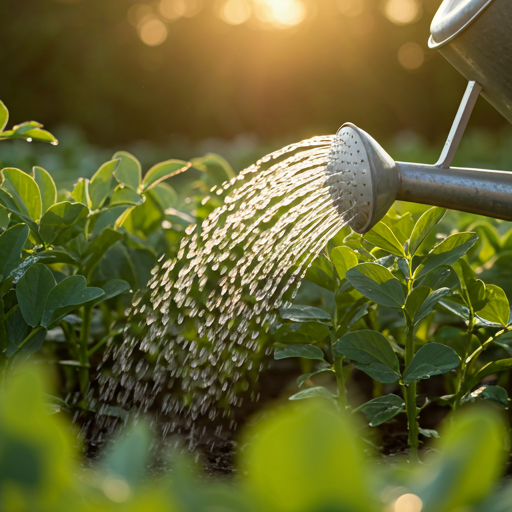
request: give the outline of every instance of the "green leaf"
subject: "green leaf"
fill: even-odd
[[[141,188],[141,191],[145,191],[152,188],[157,184],[173,176],[181,173],[187,170],[191,167],[191,163],[179,160],[169,160],[153,166],[144,177]]]
[[[115,206],[101,212],[97,217],[91,234],[90,235],[90,239],[92,239],[99,235],[104,229],[109,228],[114,228],[121,217],[129,208],[126,204],[121,206]]]
[[[134,191],[130,188],[126,186],[122,185],[118,185],[115,189],[113,193],[109,205],[139,205],[143,203],[145,198]]]
[[[448,288],[441,288],[436,290],[429,294],[429,295],[420,307],[417,312],[415,316],[414,320],[415,324],[430,314],[439,301],[444,297],[450,294],[451,290]]]
[[[12,138],[22,138],[27,140],[30,139],[37,141],[46,142],[56,145],[58,144],[58,140],[49,132],[40,128],[35,128],[25,131],[23,130],[21,134],[16,131],[14,131]]]
[[[402,284],[393,275],[387,268],[375,263],[362,263],[348,270],[346,274],[347,279],[354,287],[358,291],[366,297],[381,305],[400,309],[405,302],[406,298]]]
[[[330,314],[321,309],[310,306],[302,305],[294,305],[288,308],[283,308],[279,309],[281,318],[296,322],[311,322],[328,323],[332,322]]]
[[[308,400],[269,415],[250,431],[247,438],[247,449],[243,451],[241,472],[252,495],[258,497],[258,504],[254,503],[255,510],[273,512],[316,512],[325,511],[375,512],[384,508],[375,496],[378,492],[373,484],[373,476],[369,470],[360,436],[347,415],[335,412],[333,408],[316,400]]]
[[[108,300],[128,291],[130,291],[130,284],[122,279],[111,279],[104,284],[99,287],[104,291],[104,295],[101,296],[89,305],[94,306],[99,303]]]
[[[22,135],[31,130],[34,128],[41,128],[44,126],[40,123],[35,121],[27,121],[14,126],[12,132],[16,135]]]
[[[486,285],[479,279],[472,278],[468,280],[467,287],[467,291],[469,300],[472,306],[474,311],[477,312],[481,310],[485,307],[487,300]]]
[[[495,402],[505,407],[509,407],[509,400],[507,392],[505,389],[499,386],[483,386],[466,395],[462,398],[461,403],[472,402],[482,399],[486,400],[490,400]]]
[[[391,419],[405,410],[405,404],[402,398],[393,394],[390,394],[373,399],[354,410],[363,412],[369,420],[369,425],[373,427],[377,426]]]
[[[87,216],[89,212],[88,208],[84,205],[80,203],[61,202],[55,204],[48,209],[41,219],[39,229],[39,233],[45,244],[49,245],[65,230]]]
[[[101,468],[108,474],[120,477],[133,489],[139,487],[144,480],[151,457],[150,447],[152,438],[151,431],[146,423],[141,422],[132,426],[127,436],[118,439],[108,451],[101,464]]]
[[[456,352],[451,347],[434,342],[430,342],[420,348],[413,358],[410,364],[405,371],[402,380],[403,384],[409,384],[424,379],[430,378],[431,376],[444,374],[460,365],[460,359]]]
[[[508,358],[490,362],[483,366],[471,379],[467,379],[464,385],[464,390],[468,391],[476,386],[477,384],[490,375],[504,371],[512,369],[512,358]]]
[[[346,334],[336,342],[333,352],[334,357],[344,356],[353,363],[355,367],[363,371],[379,382],[388,383],[396,382],[400,377],[399,361],[390,344],[386,338],[381,334],[377,332],[369,330],[362,330]]]
[[[414,320],[417,312],[429,295],[431,291],[429,287],[423,286],[415,287],[408,296],[405,305],[405,310],[412,322]]]
[[[303,390],[291,396],[288,400],[301,400],[311,398],[326,398],[332,401],[336,401],[336,396],[324,387],[318,386],[319,387],[314,387]]]
[[[91,209],[95,210],[101,207],[116,185],[116,181],[113,176],[114,172],[120,164],[120,160],[118,159],[104,163],[93,176],[89,184],[89,193],[91,204]]]
[[[57,191],[56,186],[50,174],[46,170],[41,167],[35,166],[33,169],[33,175],[34,179],[38,186],[41,194],[42,208],[42,215],[57,201]]]
[[[484,307],[478,311],[478,316],[491,322],[505,326],[509,323],[510,309],[509,303],[505,292],[501,288],[495,285],[488,285],[484,287],[486,292],[485,298],[486,302]]]
[[[419,433],[424,436],[428,438],[440,438],[439,433],[435,430],[431,429],[427,429],[419,428]]]
[[[90,243],[88,245],[83,255],[83,259],[85,263],[83,272],[86,277],[90,276],[108,249],[124,236],[120,233],[110,228],[106,228]]]
[[[506,348],[511,348],[512,346],[512,331],[506,331],[501,335],[494,339],[494,343]]]
[[[51,328],[53,324],[56,324],[70,312],[82,305],[100,297],[105,293],[102,289],[86,286],[86,280],[83,276],[75,275],[65,279],[52,289],[48,296],[40,325]]]
[[[32,177],[18,169],[12,168],[6,168],[1,171],[4,179],[1,187],[10,194],[20,212],[28,216],[35,221],[39,220],[41,216],[41,195],[38,185]]]
[[[16,285],[16,294],[19,306],[24,319],[27,324],[33,327],[38,326],[42,317],[48,295],[56,285],[55,279],[51,271],[45,265],[39,264],[35,264],[27,270]]]
[[[26,342],[24,341],[22,348],[15,347],[15,350],[13,350],[11,345],[10,356],[15,363],[20,364],[27,360],[30,356],[41,348],[46,338],[47,334],[47,329],[42,329],[37,332]]]
[[[308,359],[319,360],[324,361],[324,356],[323,351],[319,348],[313,345],[307,344],[293,344],[282,348],[274,350],[274,359],[278,360],[288,358],[294,357],[298,357]]]
[[[319,255],[312,263],[308,269],[305,278],[309,281],[335,293],[337,287],[333,265],[324,255]]]
[[[324,373],[334,373],[334,371],[329,367],[325,368],[322,368],[318,370],[304,374],[298,377],[297,380],[297,386],[300,387],[308,380],[312,377],[319,374]]]
[[[118,151],[113,155],[112,160],[120,159],[120,163],[114,174],[115,177],[120,183],[125,185],[132,190],[136,192],[138,191],[141,181],[141,166],[139,161],[131,154],[125,151]]]
[[[77,202],[85,205],[90,208],[92,206],[89,194],[89,185],[90,183],[88,179],[80,178],[74,187],[73,191],[71,195],[75,200]]]
[[[5,231],[8,227],[10,222],[10,213],[8,209],[0,205],[0,229]]]
[[[396,237],[393,232],[386,224],[381,221],[377,224],[368,232],[364,236],[364,238],[374,245],[391,253],[396,255],[405,257],[405,252],[402,245]]]
[[[442,265],[450,265],[454,263],[460,258],[474,245],[478,238],[476,233],[463,232],[454,234],[448,237],[431,250],[416,269],[413,276],[417,279],[425,275],[434,269]]]
[[[0,202],[9,212],[17,217],[23,222],[28,225],[34,234],[39,238],[38,231],[38,226],[36,222],[32,220],[24,208],[25,213],[22,211],[20,209],[14,200],[11,195],[1,188],[0,189]]]
[[[12,271],[18,267],[21,262],[22,256],[22,251],[29,234],[29,227],[23,224],[18,224],[10,228],[0,235],[0,282],[2,282],[9,276]]]
[[[169,207],[176,206],[178,199],[178,195],[176,191],[168,184],[164,182],[161,182],[154,187],[146,193],[150,194],[154,201],[160,206],[161,210],[165,212]]]
[[[446,213],[446,209],[434,207],[426,211],[419,219],[415,225],[409,241],[408,251],[410,255],[414,255],[430,232],[440,221]]]
[[[4,103],[0,100],[0,132],[3,131],[8,121],[9,117],[9,113],[7,108]]]
[[[335,267],[340,279],[343,280],[346,276],[346,272],[351,268],[355,267],[358,263],[358,258],[356,252],[348,247],[344,246],[342,247],[335,247],[330,253],[330,258]]]
[[[423,504],[422,510],[443,512],[469,510],[475,510],[474,505],[480,502],[494,490],[502,473],[506,455],[504,445],[506,437],[504,425],[500,416],[493,410],[466,409],[455,415],[452,420],[445,423],[445,427],[440,433],[440,438],[434,446],[438,454],[429,462],[428,475],[416,479],[414,492],[421,500]],[[478,510],[490,511],[488,506]],[[508,506],[502,510],[509,510]]]
[[[410,212],[405,212],[402,216],[395,218],[388,216],[386,220],[396,237],[403,246],[408,239],[409,239],[415,224],[415,222]]]
[[[236,175],[231,166],[224,158],[219,155],[213,153],[209,153],[202,157],[194,158],[191,162],[193,167],[209,175],[213,178],[215,183],[223,183],[224,181],[228,181],[235,177]]]

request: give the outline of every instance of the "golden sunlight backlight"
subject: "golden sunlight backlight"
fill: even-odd
[[[219,15],[222,20],[233,25],[238,25],[250,21],[266,28],[285,29],[293,27],[298,25],[304,21],[307,15],[307,8],[304,0],[222,0],[219,11]]]
[[[220,15],[221,19],[227,23],[234,25],[239,25],[248,21],[252,13],[252,9],[250,0],[226,0],[222,6],[220,10]]]
[[[161,0],[159,4],[159,11],[163,17],[170,21],[174,21],[183,17],[192,17],[198,14],[201,10],[203,6],[202,0]]]
[[[415,494],[408,493],[401,496],[396,500],[393,508],[394,512],[421,512],[423,505],[422,500]]]
[[[404,25],[412,23],[418,20],[421,16],[422,12],[422,8],[418,0],[385,0],[383,7],[384,13],[390,21],[398,25]]]
[[[140,38],[147,46],[157,46],[163,43],[167,38],[168,33],[166,25],[159,19],[155,17],[149,16],[146,18],[141,19],[137,27]]]
[[[364,8],[364,2],[361,0],[337,0],[337,5],[341,13],[346,16],[350,17],[354,17],[358,16],[363,12]]]
[[[408,70],[413,70],[417,69],[423,65],[425,59],[425,55],[423,49],[418,43],[414,42],[408,42],[401,46],[399,50],[397,55],[399,62],[402,66],[404,68]]]

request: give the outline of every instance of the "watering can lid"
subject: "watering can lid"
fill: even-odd
[[[447,43],[463,30],[478,16],[482,13],[485,8],[489,6],[492,0],[444,0],[434,17],[431,26],[431,36],[429,40],[429,48],[435,48]]]

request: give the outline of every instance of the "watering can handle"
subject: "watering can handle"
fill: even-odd
[[[442,152],[435,166],[444,169],[449,169],[457,150],[465,130],[474,107],[482,88],[476,81],[469,81],[464,95],[458,110]]]

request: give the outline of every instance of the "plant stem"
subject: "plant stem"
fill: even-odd
[[[476,360],[481,353],[486,350],[493,341],[498,337],[511,329],[508,326],[503,329],[497,332],[480,345],[474,352],[463,360],[461,364],[461,377],[459,382],[459,386],[454,403],[452,407],[454,411],[460,406],[463,395],[466,390],[465,385],[466,379],[469,371],[472,365]]]
[[[82,365],[79,370],[79,380],[82,397],[84,397],[89,378],[89,371],[88,367],[89,365],[88,346],[92,316],[92,306],[84,306],[82,313],[82,324],[79,343],[79,361]]]
[[[43,326],[39,326],[33,330],[32,331],[22,342],[18,347],[18,351],[19,350],[25,345],[39,332],[45,328]]]
[[[417,418],[418,414],[416,403],[417,382],[413,382],[408,385],[403,386],[403,390],[406,409],[409,435],[408,436],[408,442],[410,450],[410,461],[418,461],[419,427]],[[413,319],[409,320],[406,312],[404,311],[405,324],[406,324],[405,332],[406,336],[405,345],[405,356],[404,354],[405,370],[409,366],[415,354],[414,327],[414,323]],[[409,278],[407,282],[408,292],[408,296],[412,292],[414,283],[412,267],[412,257],[409,256],[407,259],[409,271]]]
[[[338,390],[338,395],[339,404],[342,410],[347,408],[346,390],[344,381],[342,363],[344,358],[340,356],[334,360],[334,369],[336,377],[337,384]]]
[[[344,359],[343,356],[334,357],[334,347],[336,342],[333,329],[329,329],[331,342],[331,349],[333,354],[334,364],[334,370],[337,384],[338,392],[338,397],[340,408],[343,410],[347,408],[347,403],[345,383],[344,381],[342,364]]]
[[[410,449],[410,460],[418,460],[418,443],[419,427],[417,418],[418,412],[416,404],[416,390],[417,386],[416,381],[403,387],[408,425],[409,437],[408,441]],[[406,334],[405,357],[405,366],[408,367],[414,356],[415,345],[414,340],[414,325],[406,320]]]

